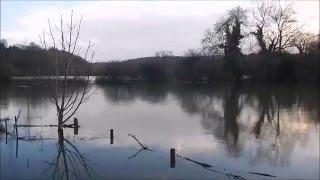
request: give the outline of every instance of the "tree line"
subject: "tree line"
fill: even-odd
[[[16,45],[8,46],[6,40],[2,39],[0,42],[1,60],[1,77],[4,78],[10,76],[50,76],[56,75],[55,69],[58,69],[58,75],[63,75],[63,71],[66,59],[66,52],[53,48],[46,49],[32,42],[28,45]],[[85,61],[82,57],[69,53],[72,57],[72,65],[68,75],[74,76],[81,75],[85,75],[91,72],[90,69],[91,66],[89,62]],[[58,54],[57,62],[53,56],[54,54]],[[58,68],[55,68],[57,64]]]
[[[206,30],[204,34],[198,49],[188,49],[183,56],[174,56],[173,51],[163,50],[156,52],[154,57],[149,57],[120,61],[113,61],[105,63],[91,63],[72,53],[72,61],[68,75],[93,75],[100,76],[99,81],[116,82],[133,82],[137,81],[160,82],[166,81],[199,84],[220,81],[240,81],[244,79],[250,79],[254,81],[288,81],[299,82],[319,80],[319,40],[320,36],[310,33],[303,32],[296,19],[296,13],[291,6],[282,6],[278,3],[266,1],[261,1],[251,10],[236,7],[228,11],[211,27]],[[8,46],[6,40],[1,40],[0,46],[1,56],[1,64],[0,79],[6,79],[10,76],[47,76],[53,74],[63,74],[63,67],[65,60],[65,51],[52,48],[43,48],[34,43],[27,45],[16,45]],[[58,54],[58,61],[54,60],[51,54]],[[58,72],[53,72],[53,69],[58,69]]]
[[[199,49],[188,49],[183,57],[175,57],[171,51],[162,51],[156,52],[155,57],[146,58],[122,62],[113,62],[107,63],[102,71],[102,75],[107,76],[102,80],[115,81],[174,81],[194,83],[206,83],[214,81],[220,81],[231,80],[240,81],[244,79],[250,79],[256,81],[319,81],[319,35],[303,32],[296,19],[296,13],[291,6],[281,6],[280,3],[262,1],[257,4],[255,8],[250,10],[244,9],[239,6],[232,9],[227,12],[210,28],[206,30]],[[248,52],[244,53],[245,47],[249,48]]]

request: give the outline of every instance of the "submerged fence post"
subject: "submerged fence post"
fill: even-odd
[[[6,139],[6,143],[7,145],[7,141],[8,137],[7,139],[8,134],[7,127],[7,121],[5,121],[5,129]]]
[[[113,129],[110,129],[110,144],[113,144],[113,140],[114,136]]]
[[[78,135],[78,132],[79,128],[78,127],[74,127],[74,135]]]
[[[76,118],[74,118],[74,135],[78,135],[78,130],[79,126],[78,123],[78,119]]]
[[[78,123],[78,119],[76,118],[74,118],[74,127],[79,127]]]
[[[171,168],[175,168],[175,164],[176,156],[175,150],[176,149],[172,148],[170,150],[170,166]]]
[[[16,138],[16,158],[18,158],[18,150],[19,148],[18,145],[19,147],[18,142],[19,137],[18,133],[17,120],[16,115],[15,117],[15,124]]]

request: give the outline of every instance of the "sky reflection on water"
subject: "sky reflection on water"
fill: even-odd
[[[218,85],[210,87],[204,87],[153,85],[96,85],[97,91],[90,101],[83,105],[77,113],[80,125],[79,134],[73,136],[73,129],[64,129],[64,144],[60,144],[56,128],[19,128],[19,136],[39,136],[52,139],[41,141],[29,142],[19,141],[18,150],[18,155],[16,159],[16,142],[14,138],[9,138],[6,145],[5,133],[0,133],[0,156],[1,164],[0,171],[1,179],[14,178],[58,178],[63,176],[53,176],[45,170],[64,147],[74,150],[73,145],[85,157],[92,168],[89,176],[80,160],[78,171],[83,177],[100,178],[180,178],[187,179],[210,178],[221,178],[228,179],[225,175],[210,171],[195,163],[177,157],[175,168],[170,168],[169,148],[175,148],[177,153],[196,161],[212,165],[216,169],[232,173],[250,179],[268,178],[247,173],[251,171],[272,174],[280,178],[319,178],[319,94],[318,88],[280,85],[261,86],[257,85],[247,85],[237,86],[233,84]],[[19,124],[53,124],[55,120],[54,110],[48,99],[49,95],[47,87],[40,83],[29,85],[19,83],[1,89],[1,118],[12,117],[17,114],[19,107],[22,111]],[[140,150],[139,144],[126,134],[132,133],[155,152],[142,151],[134,158],[128,158]],[[114,129],[115,139],[111,146],[109,133],[109,129]]]

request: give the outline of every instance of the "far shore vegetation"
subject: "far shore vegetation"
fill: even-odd
[[[146,82],[167,82],[174,83],[207,84],[215,82],[237,81],[272,82],[314,83],[319,81],[319,63],[320,47],[319,34],[306,33],[296,20],[294,9],[290,6],[283,7],[276,3],[260,2],[253,11],[236,7],[223,14],[219,21],[205,31],[203,38],[198,49],[188,49],[183,56],[176,56],[171,50],[160,50],[152,57],[146,57],[121,61],[112,61],[93,63],[76,54],[72,54],[68,60],[71,64],[67,76],[97,76],[96,81],[100,82],[119,83]],[[69,53],[67,51],[53,47],[49,49],[32,42],[28,45],[9,45],[6,40],[2,39],[0,44],[1,58],[1,64],[0,79],[1,83],[8,82],[12,76],[37,76],[64,75],[63,66],[66,60],[64,55]],[[49,54],[57,54],[57,60],[50,58]],[[57,68],[52,68],[53,64]]]

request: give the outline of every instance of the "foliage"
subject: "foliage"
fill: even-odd
[[[28,46],[21,45],[17,45],[6,47],[1,49],[1,63],[2,73],[6,72],[6,74],[10,74],[12,76],[47,76],[52,74],[53,66],[56,64],[53,58],[48,55],[56,51],[61,54],[62,54],[60,50],[50,49],[43,49],[39,46],[31,42]],[[82,75],[87,74],[90,68],[90,64],[79,56],[75,55],[71,55],[73,56],[72,63],[73,64],[68,74],[73,76],[76,75]],[[58,66],[61,67],[63,66],[66,59],[62,55],[58,59]],[[60,69],[57,74],[63,75],[62,68],[57,68]]]
[[[148,57],[123,61],[115,61],[104,63],[90,63],[73,53],[68,52],[65,48],[41,48],[33,42],[28,45],[17,45],[9,46],[5,40],[1,40],[0,46],[1,50],[1,68],[0,77],[15,76],[44,76],[49,75],[53,68],[58,70],[56,75],[64,75],[64,65],[68,60],[64,57],[71,57],[72,66],[68,70],[67,75],[94,75],[101,76],[98,80],[105,80],[109,82],[160,82],[203,83],[208,83],[216,81],[227,81],[249,79],[256,81],[289,81],[296,82],[315,81],[319,80],[319,35],[303,32],[297,22],[294,9],[290,6],[283,6],[279,3],[268,1],[259,1],[256,7],[251,12],[253,16],[249,16],[249,11],[240,7],[233,8],[224,14],[212,27],[207,29],[201,41],[201,49],[188,49],[183,56],[173,56],[172,51],[164,50],[156,52],[154,57]],[[248,39],[258,49],[258,53],[245,51],[243,47]]]

